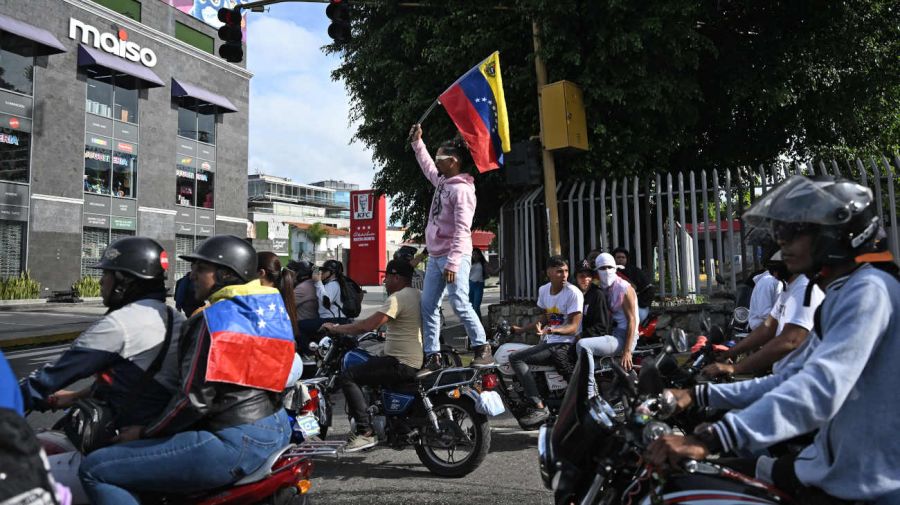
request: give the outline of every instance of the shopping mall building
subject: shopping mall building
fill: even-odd
[[[216,29],[186,12],[183,0],[3,0],[0,4],[0,278],[28,271],[41,283],[44,294],[68,288],[82,276],[96,274],[90,268],[111,240],[135,234],[153,237],[163,244],[171,257],[170,280],[188,267],[174,256],[187,252],[206,236],[225,233],[247,236],[247,151],[249,71],[216,57]]]

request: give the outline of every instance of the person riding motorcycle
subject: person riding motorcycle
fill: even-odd
[[[174,369],[179,379],[177,391],[163,410],[147,422],[122,429],[119,438],[126,442],[95,451],[86,457],[80,469],[80,476],[86,492],[95,504],[138,504],[136,493],[190,493],[229,485],[259,468],[273,452],[287,445],[291,435],[289,420],[279,400],[293,363],[294,341],[290,323],[278,289],[263,286],[256,279],[257,253],[245,240],[229,235],[209,237],[192,253],[180,257],[190,262],[197,298],[211,303],[185,323]]]
[[[789,370],[751,381],[698,387],[691,391],[674,391],[681,409],[695,402],[701,405],[741,408],[690,436],[664,436],[651,443],[646,456],[651,465],[674,464],[685,458],[701,459],[710,454],[739,449],[760,450],[779,442],[818,429],[813,442],[798,454],[774,459],[764,455],[755,461],[757,478],[771,483],[804,503],[839,503],[847,501],[869,501],[879,504],[897,503],[900,498],[900,447],[890,442],[900,429],[900,408],[893,399],[896,395],[896,356],[900,355],[900,283],[897,278],[866,263],[858,264],[854,258],[868,251],[881,225],[870,189],[847,180],[794,176],[763,196],[743,217],[753,225],[768,225],[781,248],[787,269],[811,276],[811,285],[825,286],[825,299],[817,316],[813,336],[800,348],[806,359],[793,359]]]
[[[109,308],[106,314],[77,337],[57,361],[36,371],[23,381],[22,390],[26,409],[41,411],[53,408],[68,408],[79,399],[88,397],[105,402],[112,411],[114,428],[145,423],[157,415],[166,405],[177,387],[177,375],[171,372],[176,359],[179,335],[184,316],[167,308],[165,280],[169,263],[166,252],[157,241],[145,237],[129,237],[115,241],[106,248],[99,262],[92,267],[103,271],[100,281],[103,304]],[[142,381],[143,375],[163,349],[168,319],[171,319],[171,338],[162,367],[154,376]],[[65,390],[67,386],[95,374],[98,378],[90,387],[79,391]]]
[[[377,445],[377,439],[371,426],[367,410],[368,406],[359,385],[374,385],[389,386],[414,380],[423,360],[423,350],[421,320],[421,292],[411,287],[413,268],[408,262],[396,259],[389,262],[386,268],[385,287],[391,295],[378,310],[367,318],[348,324],[325,323],[322,328],[332,335],[357,335],[373,331],[382,326],[387,325],[384,356],[374,356],[365,362],[343,371],[339,379],[350,415],[356,421],[356,432],[350,434],[344,452],[354,452]]]
[[[343,312],[341,306],[341,286],[338,280],[339,276],[343,274],[343,266],[341,262],[336,260],[327,260],[323,264],[319,271],[320,273],[320,280],[316,283],[316,287],[319,305],[319,318],[326,322],[345,323],[349,321]]]
[[[523,388],[526,397],[532,404],[532,410],[519,420],[524,425],[536,425],[545,419],[549,414],[539,394],[534,378],[530,372],[528,365],[554,365],[566,379],[571,375],[575,360],[573,347],[580,334],[584,299],[581,291],[567,281],[569,273],[567,260],[562,256],[552,256],[547,261],[546,274],[550,282],[540,287],[537,304],[544,312],[537,321],[523,327],[511,326],[512,333],[519,333],[533,329],[542,337],[543,342],[509,355],[510,364]]]
[[[765,269],[753,277],[753,286],[748,307],[749,313],[747,325],[751,332],[766,322],[779,296],[784,290],[786,281],[790,275],[781,260],[780,251],[768,254],[768,258],[764,265]]]
[[[316,285],[318,278],[315,274],[315,267],[309,260],[290,261],[286,268],[294,272],[295,281],[294,294],[296,309],[296,316],[298,328],[298,349],[301,354],[309,354],[309,344],[318,328],[315,324],[318,319],[318,299],[316,289]]]
[[[719,354],[716,358],[721,362],[710,364],[701,371],[708,377],[717,377],[723,375],[757,374],[773,368],[777,371],[787,356],[803,344],[814,325],[814,315],[825,295],[817,285],[809,286],[808,277],[801,273],[789,273],[783,277],[787,282],[787,286],[778,297],[769,315],[763,324],[754,329],[748,336],[726,352]],[[735,364],[724,361],[734,359],[747,352],[754,352]],[[782,263],[780,250],[772,258],[776,268],[780,268],[777,263]],[[810,295],[806,293],[811,288]]]

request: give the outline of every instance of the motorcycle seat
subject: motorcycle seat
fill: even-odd
[[[262,480],[269,476],[272,468],[276,461],[287,451],[293,447],[292,443],[273,452],[257,470],[245,476],[233,484],[233,486],[240,486],[254,483]]]

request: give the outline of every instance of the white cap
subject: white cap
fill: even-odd
[[[614,257],[610,254],[604,252],[597,256],[595,260],[595,269],[599,270],[603,267],[613,266],[618,269],[622,269],[625,267],[616,264]]]

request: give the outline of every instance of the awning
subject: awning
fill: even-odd
[[[186,82],[172,79],[172,96],[175,98],[190,97],[219,107],[220,112],[238,112],[236,108],[227,98]]]
[[[65,47],[49,31],[10,17],[0,14],[0,30],[32,41],[38,44],[37,51],[37,55],[46,55],[62,53],[67,51]]]
[[[119,57],[94,48],[79,45],[78,60],[78,66],[99,66],[126,74],[130,75],[140,80],[145,88],[160,87],[165,85],[163,81],[150,69],[139,64],[131,62]]]

